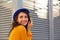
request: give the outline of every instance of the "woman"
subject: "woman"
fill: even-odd
[[[28,9],[24,8],[18,10],[14,13],[13,17],[13,21],[12,28],[9,35],[9,40],[31,40],[32,36],[30,29],[31,25],[32,25],[31,22],[29,14],[30,12]]]

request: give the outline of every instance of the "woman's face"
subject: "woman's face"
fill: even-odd
[[[17,21],[18,23],[24,25],[24,26],[27,25],[28,21],[28,17],[26,13],[22,12],[20,12],[18,16]]]

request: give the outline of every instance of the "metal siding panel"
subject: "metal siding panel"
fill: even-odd
[[[0,5],[0,40],[8,40],[8,36],[11,24],[12,15],[12,11],[11,8],[8,8],[4,6]]]
[[[56,17],[54,17],[54,40],[60,40],[60,16]]]
[[[31,13],[31,16],[33,21],[33,25],[32,30],[33,36],[32,40],[49,40],[49,30],[48,23],[49,25],[48,20],[49,19],[46,19],[38,18],[36,13]]]

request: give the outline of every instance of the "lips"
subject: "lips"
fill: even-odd
[[[28,23],[25,21],[23,21],[22,24],[25,25]]]

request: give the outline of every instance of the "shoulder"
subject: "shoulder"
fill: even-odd
[[[25,32],[26,30],[24,26],[22,25],[18,25],[20,26],[17,26],[13,29],[11,33],[15,33],[16,31],[16,33]]]
[[[20,26],[15,27],[15,29],[21,31],[26,30],[24,26],[22,25],[18,25]]]

